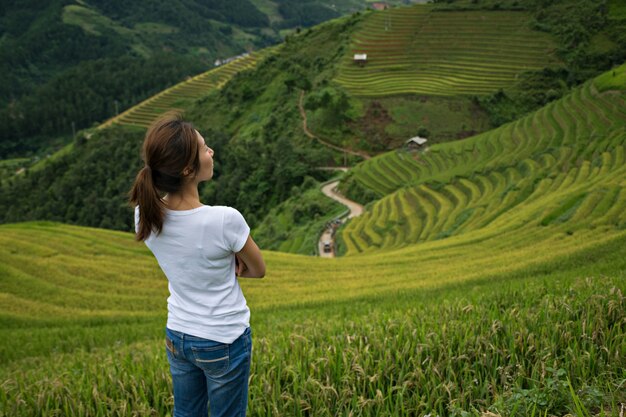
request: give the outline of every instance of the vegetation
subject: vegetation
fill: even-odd
[[[263,250],[268,269],[264,281],[240,279],[252,315],[254,354],[250,384],[249,415],[330,416],[430,415],[449,416],[618,416],[624,410],[626,354],[626,65],[603,68],[622,52],[616,27],[624,24],[623,8],[615,0],[597,7],[586,1],[449,0],[442,4],[401,10],[426,10],[443,24],[449,17],[485,15],[486,21],[524,15],[531,26],[549,33],[536,36],[555,39],[556,57],[571,66],[516,73],[516,81],[492,79],[483,85],[475,77],[447,87],[464,97],[364,97],[339,82],[351,37],[384,13],[357,14],[289,35],[284,46],[206,73],[154,97],[103,128],[81,131],[68,147],[20,174],[4,178],[0,186],[0,223],[0,252],[0,416],[76,415],[80,416],[171,415],[173,400],[163,341],[168,284],[150,250],[132,238],[132,213],[125,196],[141,163],[138,155],[146,124],[166,108],[182,107],[215,151],[215,178],[200,189],[203,203],[233,205],[243,212]],[[362,162],[342,177],[343,193],[367,204],[365,213],[339,229],[340,258],[329,259],[275,252],[279,250],[310,254],[324,222],[345,209],[321,196],[318,187],[329,175],[318,167],[341,164],[345,155],[305,136],[300,105],[314,134],[337,147],[375,152],[394,148],[412,131],[430,137],[428,151],[393,150]],[[133,38],[137,54],[149,43],[142,33],[176,34],[176,14],[145,23],[133,12],[116,14],[118,1],[63,9],[70,26],[98,38],[112,32]],[[213,10],[184,1],[198,15],[214,13],[210,19],[240,19],[230,34],[237,40],[265,16],[272,27],[281,26],[280,2],[249,0],[260,11],[238,16],[219,1]],[[1,38],[0,49],[33,19],[2,4],[0,26],[12,34]],[[303,1],[285,12],[300,20],[311,4]],[[451,139],[487,129],[487,116],[500,127],[456,142]],[[0,163],[0,172],[13,172],[24,160],[14,159]],[[154,3],[155,11],[176,10],[182,2]],[[571,28],[555,18],[559,12],[572,13]],[[332,3],[318,2],[315,10],[328,14]],[[447,127],[435,114],[452,111]],[[609,70],[580,84],[585,76],[601,69]],[[604,58],[589,66],[592,50]],[[393,84],[407,75],[398,68]],[[23,24],[12,28],[6,15]],[[61,1],[45,10],[60,10]]]
[[[176,83],[213,67],[214,61],[277,43],[283,39],[282,30],[315,24],[334,16],[363,8],[365,3],[353,0],[334,0],[334,9],[318,1],[265,8],[268,14],[261,11],[249,0],[203,2],[194,0],[153,0],[148,8],[139,3],[97,0],[75,4],[62,0],[47,2],[45,7],[33,2],[14,2],[0,5],[0,139],[0,159],[44,155],[67,143],[68,137],[73,132],[103,121]],[[304,13],[302,20],[293,16],[293,7],[299,7],[297,13]],[[317,13],[325,10],[333,13]]]
[[[324,196],[318,187],[319,183],[309,177],[303,183],[300,188],[297,187],[291,190],[291,197],[272,209],[252,233],[256,241],[261,242],[264,249],[268,250],[317,256],[319,237],[327,223],[338,217],[346,212],[346,207]]]
[[[626,20],[620,18],[619,6],[614,2],[598,2],[586,0],[563,0],[551,2],[537,0],[528,3],[528,7],[533,16],[531,28],[552,34],[559,45],[555,52],[564,65],[556,71],[545,69],[535,74],[524,74],[520,82],[512,87],[495,93],[490,97],[477,99],[490,115],[494,127],[518,119],[534,109],[565,94],[569,88],[576,86],[626,60]]]
[[[203,66],[191,59],[172,54],[159,54],[147,59],[128,57],[92,60],[83,62],[55,77],[31,94],[0,110],[0,137],[7,139],[0,142],[0,158],[15,155],[31,156],[42,151],[52,152],[55,146],[57,137],[67,133],[71,141],[72,132],[90,126],[95,122],[102,121],[131,106],[135,103],[156,94],[173,81],[179,81],[202,70]]]
[[[443,96],[487,94],[512,85],[521,72],[541,69],[560,64],[554,56],[556,45],[551,36],[529,29],[530,16],[525,12],[479,11],[442,11],[432,6],[422,5],[406,8],[399,8],[369,14],[359,26],[352,41],[351,47],[342,58],[341,70],[337,79],[350,93],[361,96],[379,96],[411,93]],[[367,53],[367,63],[362,67],[353,62],[354,53]]]
[[[626,236],[622,230],[603,233],[587,229],[570,237],[541,227],[487,236],[463,236],[411,246],[401,250],[328,260],[265,251],[268,274],[263,282],[241,280],[253,317],[254,356],[250,394],[250,415],[342,415],[358,409],[361,415],[406,414],[473,415],[488,411],[501,415],[514,415],[575,413],[578,399],[589,415],[617,413],[625,398],[620,386],[623,380],[626,307],[624,296]],[[0,412],[10,415],[62,414],[107,415],[164,415],[172,411],[171,387],[162,342],[167,284],[154,258],[144,246],[134,242],[131,234],[48,223],[26,223],[0,226],[0,262],[3,272],[1,367],[2,400]]]
[[[366,214],[352,221],[342,232],[349,253],[406,245],[411,242],[445,238],[454,235],[484,230],[501,231],[508,227],[517,228],[522,218],[526,229],[564,223],[572,234],[582,227],[623,229],[626,225],[624,192],[624,166],[626,113],[622,110],[624,100],[623,89],[599,92],[608,85],[616,85],[626,67],[622,66],[584,84],[567,96],[522,119],[464,141],[431,146],[426,153],[393,152],[365,162],[353,169],[352,180],[343,186],[348,187],[358,181],[359,187],[345,191],[354,197],[367,197],[363,189],[385,197],[376,202]]]
[[[329,77],[332,66],[324,67],[324,63],[329,62],[343,44],[342,39],[348,36],[353,20],[349,18],[327,25],[326,29],[312,31],[296,36],[252,70],[239,72],[222,90],[214,88],[231,76],[228,65],[206,74],[206,78],[217,77],[209,86],[202,86],[205,95],[192,104],[186,103],[186,117],[196,125],[216,152],[216,176],[202,191],[203,201],[234,206],[241,210],[254,228],[271,208],[290,197],[293,187],[299,187],[308,175],[320,180],[325,179],[317,167],[335,163],[333,153],[305,136],[302,130],[302,121],[297,109],[298,91],[289,83],[297,77],[316,85]],[[58,157],[43,161],[20,175],[3,182],[0,202],[2,222],[42,219],[127,231],[131,229],[132,213],[125,204],[126,194],[141,164],[139,150],[145,130],[134,127],[146,123],[165,107],[175,106],[186,98],[175,93],[188,91],[186,84],[172,89],[172,94],[165,93],[117,119],[129,127],[114,125],[92,133],[88,140],[81,132],[72,146],[73,150]],[[253,63],[256,55],[246,62]],[[192,86],[194,96],[198,88]]]
[[[170,110],[184,110],[180,107],[188,106],[195,100],[208,94],[213,90],[221,87],[236,73],[253,67],[258,60],[271,53],[272,48],[266,48],[258,53],[254,53],[246,55],[182,82],[155,95],[124,112],[124,113],[109,120],[99,127],[104,127],[112,123],[139,126],[146,128],[160,115]]]

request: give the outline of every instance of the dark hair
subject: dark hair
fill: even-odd
[[[139,242],[147,239],[152,231],[161,232],[164,218],[164,205],[160,193],[176,193],[181,190],[185,176],[183,173],[188,167],[195,176],[199,171],[200,165],[199,158],[200,152],[196,130],[191,123],[184,121],[179,113],[166,113],[152,124],[146,134],[142,150],[142,158],[145,165],[139,172],[129,193],[129,201],[132,207],[139,205],[139,226],[135,237]]]

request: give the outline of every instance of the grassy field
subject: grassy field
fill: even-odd
[[[547,34],[533,31],[529,28],[530,16],[523,12],[501,11],[448,11],[438,10],[430,5],[416,5],[371,13],[361,24],[360,29],[355,32],[351,47],[343,57],[339,73],[336,80],[351,93],[360,96],[380,96],[411,93],[443,96],[488,94],[513,84],[521,72],[540,69],[558,63],[554,55],[555,43]],[[353,63],[354,53],[367,53],[367,63],[362,67]]]
[[[396,149],[402,147],[407,139],[416,135],[420,128],[426,128],[431,136],[428,137],[430,144],[454,140],[470,136],[476,133],[489,130],[488,118],[485,113],[468,99],[463,97],[411,96],[405,95],[392,97],[381,97],[374,100],[364,99],[368,101],[377,101],[387,108],[394,122],[385,129],[388,134],[401,139],[394,143]]]
[[[254,362],[251,380],[250,415],[403,415],[450,415],[489,410],[500,415],[528,415],[532,409],[554,416],[576,411],[578,399],[590,413],[615,413],[626,399],[623,391],[626,313],[625,309],[626,231],[583,231],[570,235],[555,227],[529,231],[522,228],[506,233],[459,236],[388,252],[328,260],[265,251],[268,273],[263,281],[241,280],[253,314]],[[166,281],[148,250],[124,233],[50,223],[28,223],[0,226],[2,282],[0,409],[2,415],[168,415],[172,401],[162,337],[165,320]]]

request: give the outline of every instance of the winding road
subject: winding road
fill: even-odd
[[[350,211],[349,215],[341,220],[343,223],[345,220],[361,215],[364,209],[363,206],[355,202],[344,197],[336,192],[336,189],[339,183],[339,180],[324,185],[321,190],[326,196],[348,207]],[[335,257],[334,248],[335,248],[333,231],[333,227],[328,227],[323,232],[318,243],[318,247],[320,256],[328,258]],[[332,248],[331,252],[324,252],[324,245],[328,242]]]
[[[336,192],[339,180],[324,185],[321,190],[325,195],[349,208],[350,212],[348,216],[340,219],[340,223],[329,224],[320,237],[318,244],[318,252],[320,256],[328,258],[335,257],[335,252],[334,231],[339,224],[344,222],[348,219],[358,216],[363,212],[363,206],[342,196]],[[370,155],[363,151],[355,151],[351,149],[341,147],[328,142],[315,135],[309,130],[306,112],[303,105],[304,99],[304,91],[301,90],[298,102],[298,106],[302,121],[303,132],[310,138],[316,140],[325,146],[344,153],[358,156],[364,159],[371,159]],[[345,167],[325,167],[320,169],[340,170],[347,171]],[[328,252],[323,251],[326,244],[330,245],[332,251]]]

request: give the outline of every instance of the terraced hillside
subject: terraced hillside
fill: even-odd
[[[502,11],[441,11],[429,5],[416,5],[409,8],[403,7],[373,13],[366,17],[353,37],[351,48],[343,58],[336,80],[353,94],[363,96],[379,96],[408,93],[446,96],[487,94],[512,85],[521,72],[540,69],[557,63],[554,53],[555,44],[549,35],[531,30],[529,26],[530,16],[524,12]],[[362,67],[353,62],[354,53],[367,53],[367,63]]]
[[[208,71],[169,88],[127,110],[119,115],[103,123],[100,128],[108,126],[114,123],[125,125],[133,125],[147,128],[159,115],[171,110],[182,110],[181,106],[187,101],[197,99],[205,95],[213,89],[221,87],[238,72],[255,66],[257,62],[272,52],[276,48],[267,48],[261,51],[255,52]]]
[[[626,139],[626,64],[614,72],[610,71],[574,90],[571,94],[524,118],[491,131],[463,141],[432,146],[426,153],[414,154],[402,151],[389,153],[361,164],[353,170],[353,178],[361,185],[385,197],[375,203],[365,215],[352,221],[343,232],[348,254],[401,246],[422,241],[439,239],[468,232],[475,236],[479,233],[499,233],[505,230],[554,228],[572,234],[581,229],[626,229],[626,166],[625,161]]]

